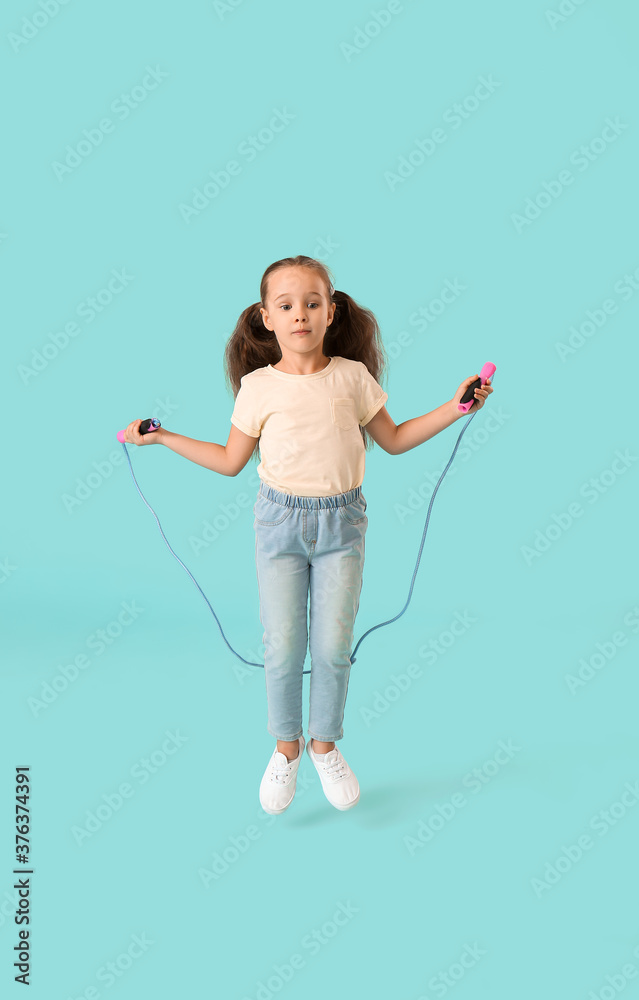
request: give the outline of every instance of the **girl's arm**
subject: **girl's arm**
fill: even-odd
[[[466,415],[456,408],[467,387],[479,376],[475,375],[465,380],[459,387],[454,397],[434,410],[396,425],[385,407],[381,408],[365,426],[373,439],[387,452],[394,455],[403,453],[421,444]],[[475,409],[481,408],[489,394],[493,391],[490,379],[483,386],[475,391]]]
[[[234,477],[244,468],[252,454],[258,439],[241,432],[233,423],[226,446],[215,443],[198,440],[172,432],[163,427],[145,435],[139,435],[140,420],[135,420],[125,430],[125,440],[139,445],[162,444],[188,460],[223,475]]]
[[[186,459],[222,475],[231,475],[225,446],[212,442],[208,442],[194,439],[160,428],[158,442]]]

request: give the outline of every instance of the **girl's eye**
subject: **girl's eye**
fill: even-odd
[[[317,307],[319,307],[319,303],[315,302],[310,302],[306,305]],[[279,307],[286,309],[287,309],[291,307],[287,304],[283,304]]]

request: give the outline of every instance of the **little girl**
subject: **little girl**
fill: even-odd
[[[330,272],[322,262],[303,255],[276,261],[267,268],[260,283],[260,301],[243,310],[225,350],[225,372],[236,399],[226,446],[192,439],[163,429],[140,436],[138,419],[127,426],[124,440],[139,445],[161,443],[187,459],[223,475],[236,476],[253,456],[261,458],[257,469],[261,482],[254,508],[257,575],[263,636],[269,734],[278,741],[260,783],[259,798],[265,812],[281,814],[293,800],[299,763],[306,743],[302,731],[303,668],[308,645],[311,659],[308,753],[318,771],[327,800],[339,810],[349,809],[359,801],[358,780],[335,745],[343,736],[343,720],[351,664],[350,657],[364,565],[367,502],[361,490],[370,438],[390,454],[401,454],[419,445],[464,416],[456,407],[475,375],[468,376],[451,399],[430,412],[395,425],[385,406],[388,396],[380,385],[386,360],[375,315],[332,285]],[[478,409],[493,390],[489,381],[474,393]]]

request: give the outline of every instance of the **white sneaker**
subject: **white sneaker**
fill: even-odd
[[[298,755],[294,760],[289,761],[285,755],[275,749],[268,764],[261,781],[259,792],[259,800],[265,812],[274,815],[279,814],[286,810],[292,801],[295,794],[297,773],[305,744],[304,736],[300,736]]]
[[[359,786],[356,776],[350,769],[337,746],[320,759],[311,749],[312,739],[308,738],[307,751],[320,776],[324,793],[331,804],[338,809],[343,810],[349,809],[359,802],[360,792]]]

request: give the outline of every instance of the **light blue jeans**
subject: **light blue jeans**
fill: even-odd
[[[303,669],[308,645],[311,659],[309,719],[308,735],[321,742],[337,741],[343,737],[343,719],[349,680],[355,619],[359,606],[365,552],[366,502],[360,488],[327,497],[308,497],[282,493],[262,482],[254,507],[256,543],[256,563],[260,604],[260,620],[265,630],[263,638],[269,733],[278,740],[293,741],[303,734],[302,718]]]

